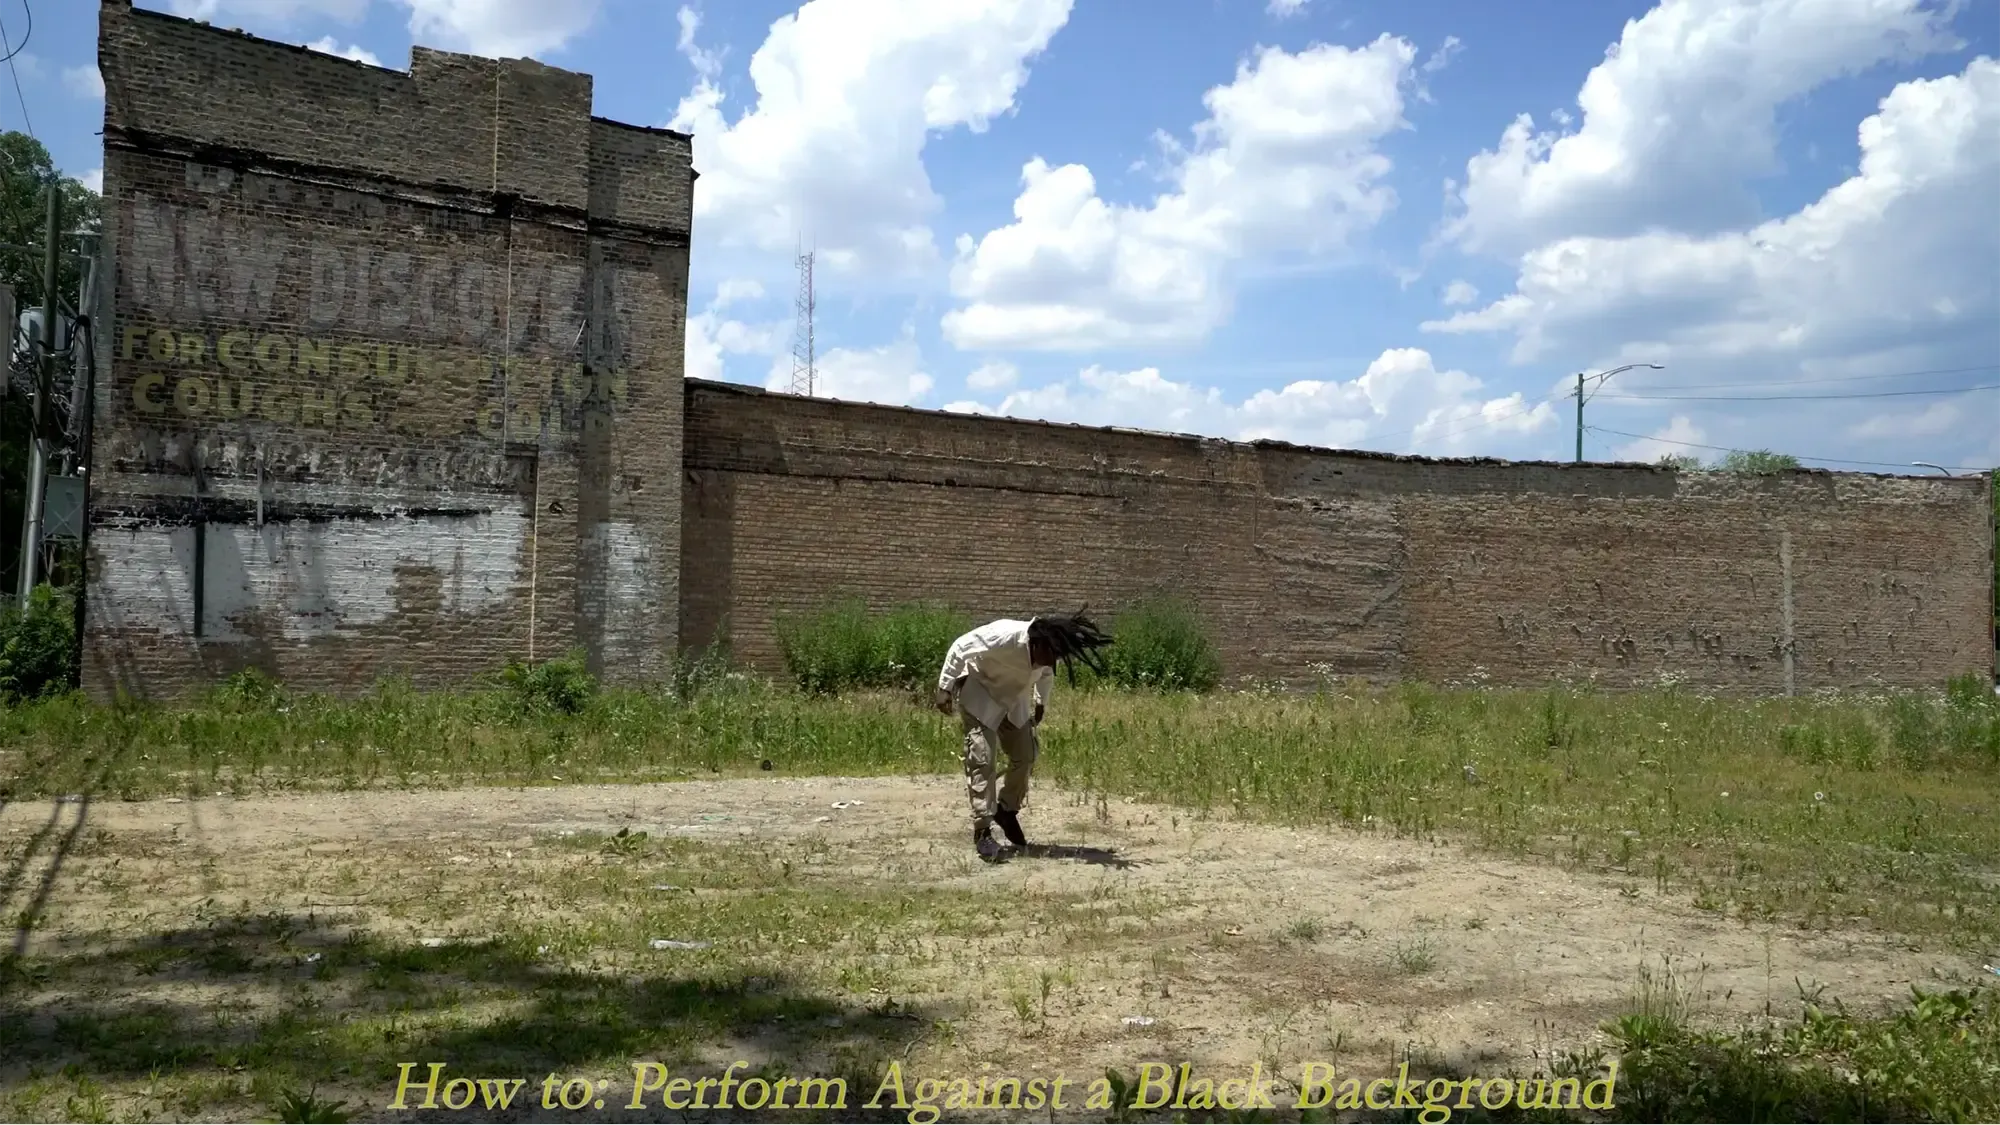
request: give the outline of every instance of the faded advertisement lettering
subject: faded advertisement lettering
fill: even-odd
[[[569,430],[578,411],[622,408],[629,392],[624,373],[585,373],[582,364],[526,355],[504,360],[469,350],[234,328],[217,330],[129,320],[117,329],[117,400],[143,418],[269,423],[320,429],[384,429],[399,433],[445,436],[475,433],[485,438],[530,440],[541,434]]]
[[[362,240],[389,232],[331,230],[263,213],[193,207],[139,194],[121,207],[126,243],[120,262],[121,307],[131,312],[169,321],[298,322],[316,331],[340,330],[430,343],[504,350],[509,337],[514,351],[578,355],[583,314],[582,264],[557,254],[515,246],[509,255],[506,230],[495,227],[469,243],[461,231],[430,231],[418,209],[409,209],[408,249],[388,249]],[[341,207],[341,197],[357,193],[334,192],[330,206]]]

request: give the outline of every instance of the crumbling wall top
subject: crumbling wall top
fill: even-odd
[[[691,156],[685,135],[628,129],[592,117],[593,78],[528,59],[493,59],[413,46],[409,72],[388,69],[132,6],[129,0],[100,0],[99,65],[105,81],[106,144],[146,148],[191,149],[218,161],[267,162],[343,171],[424,187],[513,197],[527,203],[656,226],[677,208],[660,204],[676,182],[687,196]],[[606,162],[605,149],[614,149],[625,190],[593,193],[591,177]],[[627,134],[651,138],[646,145],[606,143],[605,136]]]

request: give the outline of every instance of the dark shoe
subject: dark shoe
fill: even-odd
[[[1015,812],[1002,808],[997,811],[995,821],[1012,845],[1017,849],[1026,847],[1026,840]]]
[[[973,834],[975,847],[981,859],[990,862],[998,858],[1001,849],[991,834],[991,825],[984,823],[975,824]]]

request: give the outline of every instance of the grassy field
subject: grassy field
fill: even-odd
[[[68,895],[32,897],[28,869],[62,835],[55,822],[6,837],[7,903],[20,938],[0,981],[0,1115],[10,1119],[327,1118],[332,1095],[426,1057],[493,1072],[585,1071],[637,1056],[700,1067],[717,1041],[761,1058],[801,1059],[872,1091],[884,1060],[979,1040],[960,1015],[894,998],[973,989],[1007,1012],[1030,1053],[1083,1049],[1093,989],[1120,988],[1144,927],[1184,928],[1192,945],[1234,949],[1197,897],[1150,891],[1118,899],[1107,927],[1102,884],[1022,884],[969,898],[970,852],[885,859],[864,849],[828,866],[796,846],[550,832],[454,866],[421,840],[260,852],[256,865],[177,864],[179,841],[133,833],[76,836]],[[1738,923],[1812,934],[1870,934],[2000,964],[2000,707],[1985,684],[1934,693],[1746,702],[1681,694],[1326,686],[1317,693],[1057,691],[1037,777],[1089,804],[1135,800],[1202,818],[1304,828],[1344,826],[1383,840],[1461,845],[1483,855],[1613,880],[1626,894]],[[411,792],[697,780],[956,774],[956,726],[897,689],[818,693],[712,673],[657,692],[591,691],[558,671],[520,674],[492,691],[433,697],[390,685],[345,703],[246,679],[189,709],[102,708],[64,697],[0,711],[0,801]],[[2000,1011],[1991,989],[1921,997],[1903,1013],[1847,1015],[1825,1003],[1770,1025],[1710,1027],[1691,1017],[1684,988],[1634,977],[1631,998],[1599,1048],[1621,1055],[1620,1120],[1975,1119],[2000,1112]],[[1270,930],[1255,956],[1334,957],[1346,935],[1300,915]],[[1385,974],[1419,980],[1439,972],[1430,935],[1385,945]],[[648,938],[693,933],[745,935],[662,965]],[[1549,1071],[1588,1074],[1602,1059],[1581,1046],[1543,1059]],[[1325,1027],[1306,1049],[1337,1052],[1342,1032]],[[927,873],[910,884],[876,876],[901,864]],[[969,978],[953,966],[967,956],[987,966]],[[322,908],[284,905],[299,887]],[[1452,1120],[1507,1119],[1461,1107]],[[1325,1014],[1300,1000],[1285,1018]],[[1602,1117],[1555,1110],[1526,1119]]]
[[[2000,700],[1969,681],[1947,693],[1818,700],[1725,701],[1669,692],[1619,696],[1558,688],[1543,692],[1329,689],[1312,695],[1081,692],[1052,709],[1039,776],[1089,792],[1296,823],[1339,823],[1405,837],[1436,837],[1639,881],[1725,915],[1822,927],[1867,923],[1987,949],[2000,933],[2000,817],[1993,816],[2000,775]],[[389,686],[356,701],[288,697],[272,688],[236,687],[209,706],[178,711],[101,709],[69,698],[0,712],[0,771],[11,799],[89,792],[118,799],[311,789],[630,782],[770,771],[791,776],[956,772],[954,722],[892,692],[813,697],[731,676],[689,694],[605,692],[580,700],[573,715],[520,692],[424,696]]]

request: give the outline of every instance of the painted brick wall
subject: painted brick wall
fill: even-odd
[[[100,9],[100,67],[106,79],[104,287],[98,311],[85,666],[88,691],[166,697],[251,665],[305,686],[348,691],[391,673],[436,686],[581,644],[611,680],[657,673],[678,643],[682,341],[693,178],[688,137],[591,118],[591,78],[520,60],[497,61],[415,48],[410,73],[385,70],[106,1]]]
[[[934,598],[984,618],[1093,604],[1106,608],[1164,589],[1188,594],[1210,623],[1230,674],[1301,680],[1317,665],[1345,675],[1534,684],[1562,674],[1627,687],[1674,676],[1693,687],[1774,693],[1837,686],[1934,684],[1952,673],[1991,671],[1991,529],[1986,479],[1892,478],[1810,472],[1763,480],[1668,472],[1640,466],[1439,462],[1104,430],[804,399],[697,380],[687,383],[687,454],[681,608],[684,642],[697,647],[725,633],[740,660],[780,672],[772,619],[854,593],[878,606]]]

